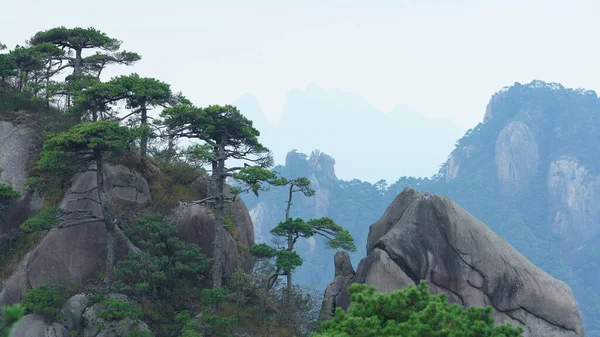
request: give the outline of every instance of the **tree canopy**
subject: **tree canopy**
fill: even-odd
[[[347,313],[338,307],[335,315],[332,319],[322,323],[322,331],[312,337],[377,337],[381,336],[398,337],[420,337],[424,336],[439,337],[517,337],[522,336],[523,329],[506,324],[495,326],[490,307],[483,308],[473,307],[465,308],[457,304],[448,303],[446,294],[432,295],[429,291],[426,281],[421,281],[418,286],[412,285],[405,289],[395,291],[391,293],[378,293],[373,287],[362,284],[353,284],[347,289],[350,294],[351,304]]]

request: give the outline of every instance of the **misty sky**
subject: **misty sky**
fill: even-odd
[[[98,2],[78,0],[38,1],[24,0],[0,0],[0,40],[11,48],[29,38],[37,31],[59,26],[93,26],[124,42],[123,48],[141,53],[144,59],[129,70],[124,67],[107,71],[105,77],[136,71],[143,76],[154,77],[171,84],[175,90],[182,91],[199,106],[231,103],[247,92],[254,94],[263,111],[272,123],[276,123],[288,91],[306,87],[311,81],[325,88],[336,88],[360,94],[375,108],[387,112],[399,103],[432,118],[447,118],[466,130],[482,120],[487,102],[494,92],[517,81],[524,83],[536,79],[561,83],[568,87],[583,87],[594,90],[600,89],[599,63],[600,0],[488,0],[308,1],[259,0],[249,1],[153,0],[106,0]]]

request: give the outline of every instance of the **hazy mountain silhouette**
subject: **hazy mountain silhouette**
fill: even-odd
[[[338,177],[345,179],[357,178],[373,182],[382,179],[394,181],[403,176],[429,176],[435,174],[453,148],[455,141],[463,135],[465,130],[448,120],[431,119],[410,109],[406,106],[398,106],[388,113],[378,110],[358,94],[348,92],[338,89],[324,89],[315,84],[311,84],[305,89],[292,91],[287,95],[278,126],[274,126],[268,122],[260,106],[252,94],[245,94],[234,103],[244,115],[253,120],[255,127],[261,131],[262,142],[273,151],[277,163],[284,163],[286,154],[293,149],[308,153],[315,149],[319,149],[335,158],[339,168]]]

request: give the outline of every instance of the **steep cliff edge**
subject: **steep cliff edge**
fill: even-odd
[[[485,225],[448,198],[437,195],[421,194],[411,189],[405,189],[392,203],[379,221],[370,226],[367,255],[360,263],[355,274],[347,271],[352,269],[339,261],[343,258],[336,256],[336,264],[340,272],[328,288],[325,300],[331,304],[323,306],[322,317],[330,316],[335,307],[347,308],[349,301],[345,288],[350,282],[365,283],[375,286],[378,290],[387,292],[406,287],[423,279],[427,280],[433,293],[445,292],[450,301],[466,306],[491,306],[496,323],[507,323],[524,327],[526,337],[565,336],[583,336],[582,322],[571,290],[565,283],[553,278],[533,264]]]

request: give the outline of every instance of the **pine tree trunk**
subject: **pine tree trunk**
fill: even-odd
[[[147,157],[148,135],[149,132],[147,124],[147,109],[144,103],[141,108],[141,122],[143,130],[143,133],[141,137],[140,144],[140,172],[145,173],[147,166]]]
[[[286,223],[290,218],[290,211],[292,204],[293,191],[294,183],[290,184],[289,195],[286,209],[285,218]],[[292,284],[292,276],[290,271],[288,271],[287,274],[287,291],[288,297],[291,292]],[[291,234],[288,234],[287,241],[287,250],[292,252],[293,248],[293,243]]]
[[[94,156],[96,164],[97,189],[98,197],[104,221],[106,234],[107,236],[105,278],[105,283],[109,288],[112,283],[112,274],[115,263],[115,249],[116,241],[115,226],[110,208],[109,202],[107,198],[105,190],[103,173],[104,171],[102,153],[98,150],[94,150]]]
[[[216,149],[217,157],[213,166],[213,180],[216,185],[216,190],[214,210],[215,218],[215,240],[213,244],[213,255],[212,278],[213,288],[221,287],[222,283],[225,260],[223,243],[226,235],[224,226],[225,224],[224,208],[225,204],[224,196],[225,182],[225,149],[224,142],[221,142]]]
[[[82,73],[82,49],[79,48],[75,50],[74,68],[74,73],[75,77],[79,77]]]

